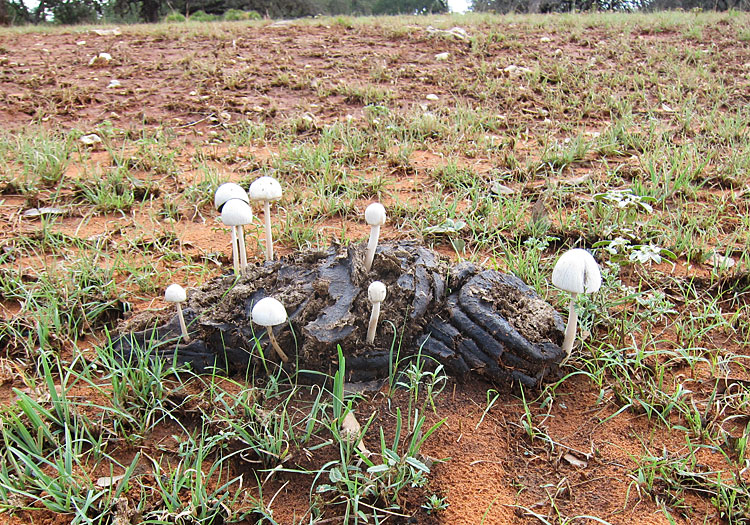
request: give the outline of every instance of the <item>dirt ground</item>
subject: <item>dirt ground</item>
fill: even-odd
[[[200,177],[191,160],[198,155],[227,175],[228,180],[241,181],[278,154],[279,145],[272,140],[238,147],[223,140],[226,129],[243,121],[263,122],[269,130],[297,115],[313,128],[339,121],[363,122],[368,95],[342,86],[365,86],[372,75],[382,75],[381,88],[392,92],[388,105],[396,112],[458,104],[494,106],[509,122],[520,120],[531,126],[544,125],[534,93],[519,96],[510,103],[461,92],[447,74],[475,73],[478,60],[490,61],[497,67],[555,61],[561,54],[574,63],[586,63],[592,49],[621,36],[603,26],[587,27],[573,43],[562,28],[503,25],[502,30],[513,35],[513,46],[493,46],[478,54],[470,42],[430,36],[423,25],[380,23],[359,26],[328,19],[320,23],[265,23],[248,26],[196,26],[123,27],[121,35],[99,36],[85,28],[0,34],[0,128],[17,131],[36,126],[88,134],[109,126],[134,136],[141,130],[170,129],[170,147],[175,153],[179,172],[157,173],[143,165],[135,172],[149,181],[164,195],[179,193]],[[614,524],[669,524],[661,508],[670,504],[642,492],[633,463],[647,448],[656,458],[686,453],[683,437],[649,421],[644,413],[621,409],[614,399],[582,376],[572,376],[561,385],[547,407],[534,413],[535,425],[546,430],[548,437],[533,437],[526,431],[524,406],[517,393],[477,380],[449,383],[429,418],[433,423],[445,417],[445,425],[425,443],[423,453],[437,460],[427,489],[415,490],[405,508],[411,517],[402,523],[487,524],[596,522],[592,516]],[[102,214],[87,208],[69,211],[55,223],[59,232],[84,239],[103,238],[115,245],[135,236],[150,243],[169,233],[186,259],[206,266],[205,282],[222,271],[217,263],[228,264],[226,240],[216,234],[210,207],[180,209],[182,219],[171,225],[157,223],[158,199],[127,212]],[[0,243],[12,243],[13,236],[37,232],[40,221],[23,216],[23,212],[59,197],[49,188],[22,195],[9,186],[0,200]],[[420,186],[432,184],[424,173],[445,160],[444,152],[416,151],[411,154],[411,171],[369,160],[353,168],[365,174],[385,169],[394,181],[392,191],[402,199],[420,200]],[[737,103],[747,102],[749,43],[739,42],[725,24],[704,27],[702,39],[722,56],[721,75],[737,75]],[[283,475],[266,489],[273,493],[280,488],[273,514],[278,523],[290,524],[307,510],[309,479]],[[693,513],[671,512],[677,523],[722,522],[712,504],[698,493],[686,493]],[[702,48],[701,42],[687,42],[681,32],[641,30],[629,34],[646,46]],[[109,161],[109,153],[100,146],[79,149],[65,176],[71,180],[87,176],[83,165]],[[351,238],[364,239],[367,230],[347,216],[329,218],[321,228],[323,237],[336,239],[344,229]],[[0,518],[10,523],[68,523],[70,518],[32,510]],[[165,308],[160,293],[134,291],[131,303],[135,314]],[[443,495],[450,506],[433,517],[420,509],[421,495],[432,492]],[[364,420],[375,407],[387,414],[389,402],[382,392],[360,406],[358,416]],[[727,469],[726,458],[707,449],[697,454],[707,470]],[[609,117],[606,108],[593,108],[585,126],[593,132],[603,129]],[[463,161],[479,173],[493,170],[493,159],[464,156]],[[679,261],[669,272],[699,276],[706,268]],[[384,227],[383,239],[409,239],[408,228]],[[14,399],[13,381],[0,383],[0,398],[5,405]],[[45,261],[25,259],[13,263],[35,273]],[[88,64],[98,53],[109,53],[113,59],[102,67]],[[488,391],[499,389],[500,399],[487,411]],[[9,318],[19,305],[3,301],[2,315]],[[154,271],[177,264],[154,256]],[[456,259],[450,244],[435,245],[436,250]],[[690,380],[694,389],[707,388],[699,374]],[[617,66],[614,56],[599,63],[603,70]],[[433,58],[444,51],[451,53],[448,65]],[[577,167],[565,175],[573,179],[588,168]],[[292,253],[292,246],[280,245],[279,254]],[[747,353],[731,341],[729,350]],[[517,147],[535,148],[531,140]],[[83,346],[97,344],[94,336]]]

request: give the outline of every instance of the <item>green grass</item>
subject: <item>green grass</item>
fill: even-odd
[[[441,405],[454,385],[426,361],[398,362],[383,398],[343,396],[345,361],[327,388],[305,386],[280,373],[269,378],[202,376],[155,358],[156,341],[125,362],[115,356],[108,335],[132,302],[139,312],[152,306],[173,279],[197,285],[223,270],[217,263],[228,249],[211,200],[216,186],[231,179],[246,187],[260,174],[279,178],[286,193],[274,209],[274,237],[284,251],[362,241],[361,213],[370,201],[381,200],[388,210],[387,238],[417,239],[464,260],[516,274],[563,313],[568,297],[551,287],[550,272],[560,254],[571,246],[592,249],[602,265],[604,284],[599,294],[577,298],[582,333],[570,363],[539,392],[480,394],[478,432],[499,420],[498,435],[513,437],[499,461],[509,470],[520,461],[538,466],[537,478],[497,478],[497,485],[516,492],[516,500],[486,499],[486,522],[496,506],[509,505],[541,522],[620,521],[625,514],[600,511],[582,488],[572,487],[562,456],[571,446],[558,424],[572,395],[592,400],[582,426],[614,445],[627,450],[617,473],[629,494],[618,506],[662,513],[667,520],[746,522],[748,518],[747,449],[750,235],[750,114],[746,102],[748,14],[730,13],[592,13],[549,16],[469,14],[438,17],[343,17],[297,20],[292,30],[325,36],[326,49],[296,48],[269,20],[197,21],[122,27],[123,38],[180,50],[156,66],[180,96],[163,109],[170,115],[112,115],[110,106],[94,124],[77,119],[76,108],[102,109],[95,88],[74,83],[45,84],[58,70],[33,56],[0,101],[30,117],[26,124],[9,123],[0,136],[0,305],[0,355],[10,378],[0,416],[0,508],[47,509],[78,523],[110,522],[125,494],[139,519],[151,523],[237,521],[277,523],[285,480],[305,484],[307,504],[296,524],[338,518],[367,524],[406,512],[415,493],[423,512],[454,519],[462,496],[431,484],[440,473],[424,459],[436,434],[469,430],[439,424],[452,410]],[[11,56],[18,36],[76,38],[89,27],[0,28],[4,54]],[[471,34],[469,43],[427,35],[428,26],[448,29],[459,24]],[[352,37],[378,44],[356,48],[356,59],[331,65],[338,44],[349,54]],[[355,413],[363,429],[350,438],[340,428],[347,413]],[[251,253],[260,253],[262,232],[258,221],[247,233]],[[633,427],[628,436],[595,433],[623,420]],[[275,34],[279,41],[263,40],[249,61],[248,37]],[[714,253],[733,258],[733,268],[713,267],[705,261]],[[84,132],[98,132],[103,144],[87,148],[77,141]],[[54,216],[24,217],[28,208],[59,207]],[[133,56],[120,56],[121,67],[138,76]],[[613,462],[607,457],[583,470],[587,476]],[[452,53],[448,65],[431,61],[442,50]],[[375,454],[364,458],[356,443],[367,441]],[[426,93],[439,93],[440,101],[427,104]]]

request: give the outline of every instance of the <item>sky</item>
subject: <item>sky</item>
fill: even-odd
[[[451,11],[460,13],[468,11],[469,5],[468,0],[448,0],[448,4]]]

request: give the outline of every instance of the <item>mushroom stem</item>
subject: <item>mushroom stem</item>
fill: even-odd
[[[237,226],[238,247],[240,258],[240,270],[243,271],[247,268],[247,257],[245,241],[244,234],[244,228],[241,224]]]
[[[566,353],[566,357],[570,356],[575,338],[577,325],[577,312],[575,306],[577,293],[571,293],[571,298],[569,308],[569,313],[562,349]]]
[[[272,327],[268,327],[267,332],[270,341],[273,348],[284,363],[289,362],[289,358],[281,348],[276,339],[273,333]]]
[[[380,226],[378,225],[372,225],[369,239],[367,249],[365,260],[365,270],[369,272],[371,268],[374,258],[376,248],[378,243]]]
[[[372,309],[371,316],[369,321],[368,330],[366,338],[367,343],[371,344],[374,343],[377,325],[379,317],[380,309],[380,302],[374,302],[372,305]]]
[[[184,318],[180,302],[176,303],[177,311],[183,339],[185,343],[189,343],[190,339]]]
[[[266,261],[272,261],[274,256],[273,253],[272,234],[271,229],[270,206],[270,201],[266,200],[264,203],[264,220],[265,224],[266,246]]]
[[[236,230],[236,226],[232,226],[231,229],[232,256],[233,261],[233,265],[235,274],[239,274],[238,245],[237,247],[238,242]]]

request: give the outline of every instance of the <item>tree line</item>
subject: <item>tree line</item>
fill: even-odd
[[[274,18],[289,18],[322,15],[379,15],[443,13],[448,11],[447,0],[42,0],[31,9],[21,0],[0,0],[0,25],[43,23],[73,24],[103,20],[130,22],[156,22],[172,12],[187,16],[197,12],[220,16],[228,12],[254,13],[258,16]],[[480,12],[514,13],[535,13],[604,10],[660,10],[665,9],[750,10],[750,0],[471,0],[471,10]]]
[[[675,9],[693,10],[694,9],[724,11],[731,9],[740,10],[750,10],[750,0],[472,0],[472,11],[502,13],[541,13],[583,11],[633,11],[637,10],[646,11],[653,11]]]
[[[291,18],[321,15],[382,15],[448,13],[447,0],[41,0],[37,6],[30,8],[21,0],[0,0],[0,25],[38,23],[49,22],[63,24],[93,22],[103,19],[130,22],[157,22],[170,13],[178,13],[185,16],[200,12],[220,16],[230,11],[235,12],[257,13],[260,17],[281,18]]]

